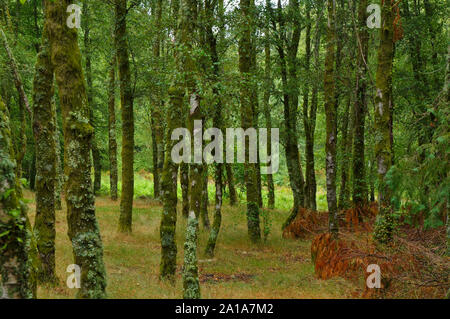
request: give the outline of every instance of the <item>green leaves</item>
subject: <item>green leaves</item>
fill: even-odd
[[[26,3],[28,1],[26,0],[20,0],[20,2],[22,5]]]

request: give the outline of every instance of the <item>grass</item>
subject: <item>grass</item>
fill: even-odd
[[[340,298],[351,297],[350,293],[356,289],[352,283],[341,278],[323,281],[315,278],[313,266],[310,259],[310,242],[306,241],[281,239],[281,226],[288,214],[289,193],[287,189],[281,188],[276,191],[277,209],[265,211],[271,218],[271,232],[266,243],[256,247],[250,244],[247,237],[245,205],[231,207],[226,203],[223,209],[223,221],[214,259],[206,260],[203,252],[209,234],[200,227],[199,242],[199,268],[201,279],[202,298]],[[107,271],[108,281],[107,293],[109,298],[182,298],[181,268],[183,261],[183,247],[185,228],[185,219],[179,214],[177,226],[178,265],[176,286],[172,287],[158,280],[160,253],[159,227],[162,205],[156,201],[138,196],[134,203],[133,218],[133,233],[129,235],[119,234],[117,230],[119,211],[119,202],[114,202],[102,195],[96,199],[96,210],[104,246],[104,259]],[[57,212],[56,269],[60,283],[54,287],[41,286],[38,290],[38,298],[74,298],[76,292],[66,287],[67,276],[66,269],[68,265],[73,263],[71,245],[68,239],[65,209]],[[31,223],[34,221],[34,194],[27,191],[26,196],[29,202]],[[138,176],[137,186],[144,182]],[[212,213],[213,205],[208,209]],[[144,189],[151,189],[147,184]]]

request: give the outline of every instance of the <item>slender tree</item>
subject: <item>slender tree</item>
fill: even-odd
[[[214,104],[213,126],[216,128],[223,129],[222,112],[222,105],[221,92],[218,85],[221,71],[219,66],[220,62],[217,47],[217,42],[223,38],[223,24],[224,7],[223,0],[219,0],[217,6],[218,18],[220,26],[220,31],[218,36],[214,36],[213,30],[214,26],[214,12],[216,8],[216,1],[206,0],[205,7],[206,16],[208,17],[206,29],[209,52],[212,65],[213,90],[215,106]],[[214,256],[214,253],[218,236],[220,231],[222,219],[223,171],[224,167],[224,163],[215,163],[215,203],[214,218],[208,241],[205,250],[205,255],[211,258]]]
[[[160,186],[161,172],[163,168],[164,154],[164,142],[163,138],[164,132],[162,112],[163,101],[162,100],[162,94],[160,85],[154,85],[153,94],[153,104],[151,116],[152,133],[153,165],[154,189],[154,198],[160,198],[161,192]],[[153,2],[155,6],[154,8],[155,30],[156,33],[153,46],[153,54],[156,61],[155,71],[158,75],[161,70],[161,40],[162,24],[163,0],[157,0]]]
[[[50,53],[50,49],[46,29],[43,33],[41,49],[36,61],[33,94],[33,128],[35,140],[36,156],[36,213],[34,229],[34,233],[37,234],[37,246],[42,268],[39,274],[39,281],[44,283],[49,282],[51,283],[56,281],[55,267],[55,239],[56,235],[55,224],[55,185],[57,182],[56,170],[57,160],[56,147],[55,143],[56,127],[56,110],[52,101],[53,95],[53,83],[54,79]]]
[[[366,19],[367,0],[363,0],[359,2],[357,29],[357,56],[356,79],[356,95],[354,107],[354,128],[353,151],[353,204],[360,217],[360,209],[367,203],[367,189],[365,179],[365,141],[364,137],[365,131],[365,121],[367,105],[366,95],[368,75],[368,31]]]
[[[127,26],[126,21],[128,9],[126,0],[115,0],[115,42],[119,76],[122,116],[122,187],[120,205],[119,232],[132,233],[132,214],[134,190],[134,124],[133,101],[133,94],[131,84],[131,76],[129,58],[129,52],[127,40]]]
[[[183,295],[185,299],[196,299],[200,298],[200,286],[198,274],[197,251],[198,221],[201,215],[201,208],[204,195],[204,164],[202,164],[202,154],[199,162],[195,150],[198,147],[202,149],[202,144],[203,130],[196,127],[200,124],[203,127],[205,115],[201,106],[201,99],[196,86],[195,75],[198,71],[197,61],[194,57],[194,43],[196,43],[196,32],[198,20],[198,12],[199,2],[196,0],[181,0],[180,35],[180,43],[182,47],[183,60],[184,82],[185,88],[188,93],[190,109],[188,119],[188,126],[191,137],[191,145],[194,145],[191,158],[194,159],[190,165],[189,176],[189,215],[187,225],[184,249],[183,284]]]
[[[91,52],[90,23],[90,9],[87,1],[85,0],[83,3],[83,18],[82,20],[84,24],[83,28],[84,30],[84,46],[85,68],[87,87],[87,94],[88,102],[90,109],[90,122],[94,129],[92,137],[91,145],[93,162],[94,170],[94,193],[96,194],[100,191],[101,185],[101,156],[99,148],[97,143],[95,131],[96,133],[96,129],[95,108],[93,96],[94,94],[94,90],[92,77],[91,56]]]
[[[241,28],[241,36],[239,40],[239,68],[241,75],[240,91],[241,105],[241,125],[244,130],[253,127],[254,123],[252,104],[252,90],[254,89],[252,72],[251,68],[252,64],[251,58],[252,42],[252,30],[254,23],[253,18],[254,0],[240,0]],[[247,198],[247,216],[248,232],[250,240],[254,243],[260,242],[261,237],[257,185],[256,166],[249,162],[249,139],[245,136],[245,159],[244,170]]]
[[[115,53],[110,61],[109,70],[109,75],[108,98],[108,129],[109,153],[110,175],[110,195],[112,200],[117,200],[118,196],[118,178],[117,155],[116,123],[115,96],[115,89],[116,85],[115,81],[116,65],[116,58]]]
[[[393,4],[389,1],[384,1],[381,7],[381,14],[380,43],[378,51],[378,61],[376,78],[375,117],[375,155],[377,164],[378,182],[378,197],[380,217],[377,221],[376,226],[374,231],[376,240],[380,242],[388,242],[392,239],[393,231],[393,218],[391,212],[391,192],[386,182],[386,175],[392,165],[392,152],[390,131],[391,119],[392,93],[392,73],[394,53],[394,34],[393,30],[394,12]]]
[[[336,171],[337,165],[336,156],[337,134],[337,112],[335,100],[335,75],[334,73],[336,36],[335,27],[335,13],[336,5],[335,0],[327,0],[328,15],[327,30],[327,41],[325,61],[324,89],[325,99],[326,127],[326,170],[327,192],[327,198],[329,214],[329,230],[335,238],[338,232],[338,216],[336,190]]]
[[[265,54],[265,72],[264,70],[265,77],[264,98],[263,102],[264,106],[264,115],[266,120],[266,124],[268,131],[267,137],[268,141],[272,140],[271,136],[272,120],[270,108],[270,101],[271,91],[273,86],[271,62],[270,34],[270,29],[269,27],[270,23],[269,10],[271,5],[270,0],[266,0],[266,21],[264,50]],[[272,174],[267,174],[268,198],[268,207],[273,209],[275,205],[275,196],[273,176]],[[272,154],[272,147],[271,143],[267,143],[267,154],[270,155]]]

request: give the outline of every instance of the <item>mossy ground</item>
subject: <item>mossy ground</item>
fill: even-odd
[[[222,226],[217,245],[215,259],[207,260],[203,252],[209,235],[200,227],[198,251],[202,298],[348,298],[356,288],[351,282],[341,278],[337,278],[324,281],[316,278],[310,256],[310,241],[292,240],[282,239],[281,226],[290,211],[283,206],[292,205],[289,187],[276,188],[277,209],[267,211],[271,217],[271,232],[266,243],[256,247],[249,242],[247,233],[246,210],[244,203],[236,207],[230,207],[225,198]],[[183,263],[183,247],[185,236],[186,221],[181,215],[180,204],[177,228],[177,243],[178,249],[176,287],[159,282],[160,245],[159,230],[162,207],[160,203],[149,199],[136,198],[133,210],[133,234],[118,234],[117,229],[119,214],[119,202],[113,202],[107,197],[101,196],[96,199],[96,210],[104,246],[104,260],[107,271],[108,286],[107,291],[109,298],[181,298],[183,294],[182,288],[181,267]],[[72,262],[72,248],[67,236],[67,228],[64,203],[63,211],[57,212],[56,221],[57,234],[56,239],[56,270],[60,283],[55,287],[38,287],[38,298],[74,298],[77,291],[66,288],[67,275],[66,268]],[[34,219],[34,193],[26,192],[30,207],[32,223]],[[145,182],[138,177],[138,185]],[[209,206],[209,211],[212,216],[213,206]],[[214,188],[211,184],[209,192],[213,192]]]

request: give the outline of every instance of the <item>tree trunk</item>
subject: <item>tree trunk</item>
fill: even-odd
[[[0,255],[0,272],[2,279],[3,293],[3,297],[8,298],[21,299],[33,297],[32,288],[29,281],[30,271],[27,242],[26,214],[25,209],[20,203],[17,188],[21,188],[15,174],[15,156],[13,148],[7,108],[0,97],[0,183],[2,186],[0,189],[0,234],[4,234],[0,239],[1,254]]]
[[[189,164],[183,162],[183,163],[180,164],[180,181],[182,193],[182,213],[183,217],[188,218],[189,216]]]
[[[56,129],[56,110],[53,104],[52,100],[54,92],[53,87],[53,67],[51,62],[50,49],[46,30],[44,30],[41,50],[38,55],[35,70],[33,94],[33,128],[35,140],[36,160],[36,213],[34,231],[38,236],[37,245],[41,262],[41,268],[38,275],[38,280],[42,283],[56,283],[55,262],[55,239],[56,235],[55,224],[55,186],[58,177],[56,173],[57,158],[55,141]]]
[[[251,53],[252,47],[252,31],[254,23],[252,13],[254,6],[253,0],[240,0],[240,9],[242,25],[241,37],[239,40],[239,68],[241,75],[240,91],[241,103],[241,125],[244,130],[253,127],[254,123],[252,104],[252,91],[254,90],[252,69],[251,71],[252,61]],[[249,237],[252,243],[259,243],[261,238],[258,200],[257,173],[255,164],[249,163],[249,139],[245,138],[245,153],[244,174],[247,196],[247,220]]]
[[[336,5],[335,0],[327,0],[328,13],[327,34],[327,41],[325,63],[324,88],[325,100],[326,126],[326,170],[327,192],[327,198],[329,214],[329,231],[336,239],[338,235],[338,217],[336,191],[336,171],[337,165],[336,156],[337,134],[337,114],[335,94],[335,76],[334,72],[335,56],[336,35],[335,28],[335,15]]]
[[[115,27],[115,41],[119,75],[122,112],[122,186],[120,206],[119,232],[128,233],[132,233],[132,214],[134,190],[134,172],[133,168],[134,162],[134,125],[133,102],[133,94],[131,86],[131,79],[127,38],[126,22],[127,8],[127,0],[115,0],[115,12],[116,16]]]
[[[306,154],[306,169],[305,200],[305,206],[314,211],[317,209],[316,196],[317,190],[315,170],[314,139],[315,135],[316,119],[318,100],[318,86],[317,81],[313,81],[311,106],[309,108],[309,82],[307,82],[304,94],[303,111],[303,121],[305,130]],[[313,52],[314,62],[314,67],[316,70],[319,66],[319,57],[321,34],[320,21],[321,23],[322,17],[321,4],[317,11],[314,40],[314,48]],[[306,70],[311,80],[312,75],[310,72],[311,41],[310,37],[311,29],[311,22],[309,22],[307,26],[306,35]],[[308,1],[307,13],[308,17],[306,18],[310,19],[310,6]]]
[[[95,108],[93,97],[94,90],[93,86],[91,64],[91,51],[90,28],[90,12],[88,2],[84,0],[83,5],[83,10],[84,34],[84,45],[85,53],[84,51],[85,61],[85,68],[87,87],[87,96],[88,102],[90,109],[90,122],[93,128],[93,132],[91,144],[93,164],[94,168],[94,194],[98,194],[100,190],[101,186],[101,157],[95,135],[96,127],[96,121],[94,112]]]
[[[292,25],[293,27],[292,38],[289,42],[286,38],[285,29],[285,23],[282,11],[281,1],[278,1],[278,22],[280,26],[280,34],[277,46],[281,70],[285,127],[284,137],[286,158],[291,189],[293,193],[294,203],[292,211],[290,215],[281,227],[284,228],[296,217],[300,207],[304,206],[304,181],[300,161],[297,134],[297,112],[298,104],[297,73],[296,60],[301,31],[298,19],[299,11],[299,6],[298,1],[294,0],[289,2],[289,14],[292,18]],[[285,45],[287,51],[285,55]]]
[[[102,298],[106,296],[106,275],[103,260],[103,248],[100,233],[95,215],[95,200],[92,187],[90,152],[90,142],[92,137],[93,129],[89,122],[89,110],[81,63],[81,56],[79,48],[76,29],[69,29],[66,25],[66,10],[71,1],[65,0],[55,2],[45,1],[46,10],[45,25],[48,30],[52,61],[59,90],[60,103],[62,110],[65,144],[65,173],[67,177],[66,188],[66,196],[68,227],[68,234],[73,246],[74,263],[81,267],[81,288],[76,296],[83,298]]]
[[[264,46],[265,56],[265,76],[264,99],[263,101],[264,105],[264,113],[268,132],[267,135],[267,140],[270,141],[272,140],[271,136],[272,121],[270,107],[270,97],[273,84],[271,74],[272,70],[271,65],[270,33],[269,23],[271,19],[268,17],[266,22],[267,28],[265,29],[266,35]],[[273,209],[275,205],[275,196],[274,187],[273,174],[267,174],[268,198],[268,207]],[[270,142],[267,145],[267,155],[270,156],[272,155],[272,146]],[[271,5],[270,0],[266,0],[266,10],[268,10]]]
[[[210,258],[213,258],[217,240],[220,230],[222,218],[222,211],[223,177],[223,163],[215,163],[215,202],[214,217],[212,226],[207,244],[205,248],[205,255]],[[205,9],[206,13],[209,17],[207,29],[207,39],[209,46],[209,51],[211,62],[213,66],[213,78],[214,84],[220,83],[220,75],[219,58],[217,50],[217,39],[214,35],[213,30],[214,25],[213,24],[215,5],[209,1],[205,1]],[[213,85],[213,92],[215,100],[214,110],[213,125],[216,128],[223,129],[222,112],[222,105],[221,92],[217,85]],[[222,27],[224,12],[224,1],[220,0],[218,4],[218,17],[219,23]],[[219,36],[221,40],[224,31],[221,27]]]
[[[201,296],[197,260],[197,249],[198,221],[201,215],[202,200],[204,196],[204,176],[203,151],[200,155],[200,159],[196,158],[195,147],[203,149],[203,130],[196,127],[199,125],[203,126],[205,121],[203,112],[200,102],[200,97],[197,91],[196,84],[194,76],[198,71],[197,61],[193,58],[194,49],[193,45],[196,41],[197,15],[197,11],[199,4],[197,0],[181,0],[180,36],[179,43],[182,51],[183,71],[185,75],[185,88],[189,95],[189,107],[188,126],[191,137],[191,145],[193,145],[192,156],[193,160],[190,165],[189,176],[189,214],[184,247],[183,284],[183,297],[186,299],[199,299]]]
[[[118,177],[117,154],[116,125],[115,95],[115,89],[116,85],[115,80],[116,56],[114,55],[110,62],[109,78],[108,99],[108,127],[109,153],[110,175],[110,195],[112,200],[116,201],[118,197]]]
[[[375,239],[379,242],[388,242],[392,240],[393,224],[393,218],[391,212],[390,202],[391,196],[390,191],[385,179],[387,173],[392,165],[392,154],[390,132],[391,106],[392,104],[392,83],[393,49],[394,45],[393,38],[393,26],[394,14],[392,5],[389,1],[385,1],[382,6],[382,25],[380,31],[380,46],[378,50],[378,63],[376,77],[375,118],[375,155],[377,163],[378,183],[378,195],[380,218],[375,226]]]
[[[162,93],[159,85],[155,84],[153,92],[154,96],[151,116],[152,130],[153,163],[154,191],[154,198],[160,198],[161,194],[160,183],[161,175],[161,171],[163,168],[164,156],[163,139],[164,131],[163,127],[162,108],[163,105],[162,100]],[[156,34],[153,46],[153,54],[156,61],[156,69],[155,71],[158,75],[161,65],[160,56],[161,58],[161,31],[162,9],[162,0],[155,1],[156,6],[155,11],[155,22]]]
[[[368,0],[364,0],[359,2],[357,38],[358,39],[357,48],[356,88],[356,97],[354,107],[354,128],[353,151],[353,161],[352,165],[353,175],[353,205],[360,218],[360,209],[367,204],[367,189],[365,175],[365,119],[367,111],[367,101],[366,96],[368,73],[367,65],[368,61],[368,43],[369,37],[366,23],[367,15],[366,14]]]
[[[178,165],[172,161],[170,152],[166,152],[164,166],[161,178],[161,184],[163,207],[160,229],[161,247],[160,278],[167,281],[174,283],[175,279],[177,247],[175,241],[175,237],[177,214],[177,185]],[[170,150],[178,143],[171,140],[171,132],[175,129],[181,127],[183,124],[181,120],[183,112],[183,104],[184,90],[180,87],[173,86],[169,90],[169,100],[170,102],[167,115],[167,123],[168,127],[166,139],[166,149]]]

